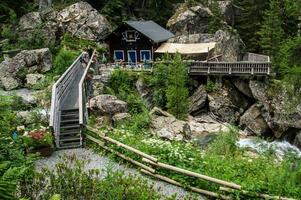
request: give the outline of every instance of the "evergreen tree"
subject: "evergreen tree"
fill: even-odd
[[[168,111],[177,117],[177,118],[182,119],[186,118],[187,116],[189,104],[189,92],[187,86],[188,79],[187,66],[183,62],[181,58],[180,54],[176,54],[174,58],[170,64],[169,65],[168,86],[166,92],[167,101],[167,105]]]
[[[263,18],[264,10],[269,7],[268,6],[268,1],[256,0],[233,0],[233,7],[235,8],[234,27],[238,32],[246,45],[246,50],[252,52],[260,52],[261,50],[260,46],[258,45],[259,43],[259,36],[256,32],[260,29]]]
[[[282,14],[283,10],[281,6],[281,2],[278,0],[270,0],[269,8],[265,13],[264,18],[264,22],[263,22],[259,32],[258,33],[260,36],[260,45],[264,51],[266,53],[272,56],[273,56],[277,53],[282,42],[285,36],[285,33],[282,26],[283,23],[282,18]]]

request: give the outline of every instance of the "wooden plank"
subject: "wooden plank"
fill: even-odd
[[[106,146],[105,147],[105,143],[89,135],[86,135],[86,138],[98,144],[99,146],[112,153],[127,161],[132,163],[133,164],[138,166],[145,170],[149,171],[147,172],[155,173],[155,169],[152,168],[141,163],[126,156],[125,155],[118,152]]]
[[[222,185],[232,188],[240,190],[241,188],[241,186],[234,183],[225,181],[211,177],[194,172],[180,168],[170,165],[159,162],[156,163],[149,160],[145,158],[143,158],[142,161],[143,161],[154,166],[160,167],[166,169],[186,175],[193,177],[199,178],[205,180]]]
[[[143,158],[147,158],[147,159],[152,161],[153,162],[157,162],[158,160],[152,156],[149,155],[141,151],[129,146],[122,143],[109,137],[102,134],[97,130],[91,127],[87,126],[86,125],[87,130],[88,130],[95,133],[101,138],[112,143],[118,145],[116,146],[120,146],[126,149],[143,157]]]
[[[223,195],[218,195],[220,194],[211,191],[205,190],[190,186],[185,186],[182,184],[172,179],[168,178],[168,177],[153,173],[150,172],[142,169],[141,172],[148,175],[156,178],[171,184],[181,187],[185,187],[189,189],[194,192],[212,197],[219,198],[227,200],[232,199],[231,197]]]

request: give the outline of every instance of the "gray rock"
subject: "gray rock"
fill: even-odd
[[[11,96],[16,96],[21,98],[23,104],[28,106],[32,106],[36,105],[37,101],[36,94],[37,93],[33,91],[24,88],[22,89],[7,91],[1,91],[0,89],[0,95]]]
[[[153,104],[152,99],[152,95],[150,90],[143,80],[142,79],[138,79],[135,84],[137,90],[141,97],[146,103],[148,107],[152,107]]]
[[[209,20],[212,16],[213,15],[209,9],[205,7],[200,4],[196,6],[192,7],[186,7],[188,6],[184,3],[179,7],[177,11],[169,20],[167,24],[167,28],[172,32],[177,35],[189,34],[200,33],[207,33],[208,31]]]
[[[115,114],[112,118],[113,122],[116,123],[122,122],[126,120],[132,116],[128,113],[119,113]]]
[[[45,79],[45,75],[39,74],[27,74],[26,77],[26,82],[27,86],[31,87],[35,85],[44,81]]]
[[[250,88],[255,99],[263,105],[261,111],[262,115],[270,128],[273,132],[275,137],[279,138],[290,128],[301,129],[301,110],[297,107],[291,111],[288,111],[288,106],[290,103],[286,90],[280,86],[274,86],[258,81],[250,81]]]
[[[179,35],[169,39],[168,42],[173,43],[181,43],[185,44],[196,43],[202,43],[215,42],[215,38],[214,34],[198,33],[194,34],[185,34]]]
[[[260,107],[259,108],[257,104],[254,104],[248,109],[240,119],[240,126],[244,126],[248,128],[247,129],[251,131],[257,135],[260,136],[267,132],[269,129],[269,127],[262,115]]]
[[[190,127],[188,123],[184,121],[176,119],[174,116],[160,109],[161,108],[154,107],[150,113],[151,117],[151,122],[150,127],[153,134],[166,139],[171,140],[177,140],[190,139],[191,137],[191,131]]]
[[[190,114],[191,113],[195,113],[199,111],[204,108],[205,105],[207,100],[207,93],[204,85],[200,85],[198,88],[190,98],[191,105],[189,109]]]
[[[95,123],[95,125],[94,126],[98,128],[106,127],[107,126],[111,126],[112,124],[112,119],[108,116],[99,116],[101,117],[97,117]]]
[[[248,99],[244,97],[241,93],[238,92],[232,84],[227,81],[225,81],[221,87],[220,87],[216,90],[208,94],[209,104],[209,110],[221,120],[230,123],[234,123],[238,121],[240,116],[247,108],[249,104]]]
[[[237,78],[233,78],[231,81],[236,88],[245,95],[250,98],[254,98],[251,90],[249,86],[249,80]]]
[[[112,29],[107,19],[89,4],[82,1],[69,6],[58,13],[58,20],[62,25],[66,31],[70,33],[74,36],[79,38],[91,40],[97,40],[102,38]]]
[[[105,86],[104,85],[104,84],[99,81],[94,81],[94,79],[92,84],[93,90],[93,97],[103,94]]]
[[[244,46],[244,44],[239,35],[233,30],[218,30],[215,34],[215,39],[216,45],[214,50],[214,54],[217,55],[222,55],[222,61],[229,62],[233,62],[237,61],[241,52],[241,48],[242,50]]]
[[[94,97],[90,100],[89,104],[92,110],[97,112],[101,114],[102,115],[107,115],[112,116],[117,113],[125,113],[128,111],[127,104],[126,102],[119,100],[118,100],[116,96],[110,95],[104,94],[106,95],[99,95],[95,97]]]
[[[46,72],[50,70],[52,66],[52,55],[48,47],[43,49],[29,50],[24,50],[19,53],[14,57],[8,60],[3,61],[0,65],[0,78],[2,85],[5,89],[10,90],[23,86],[21,83],[25,82],[26,75],[29,73],[42,73]]]
[[[42,24],[42,20],[41,16],[39,12],[33,12],[26,14],[20,18],[19,24],[19,28],[22,32],[23,31],[30,29],[34,29],[41,25]]]
[[[42,112],[37,111],[39,110],[33,110],[29,111],[21,111],[17,112],[16,116],[20,123],[22,123],[24,125],[30,125],[36,123],[44,123],[44,124],[48,123],[48,117]]]
[[[301,132],[297,133],[295,138],[293,144],[301,150]]]
[[[0,86],[4,88],[6,90],[11,90],[15,89],[19,87],[19,83],[18,79],[17,79],[13,77],[10,76],[6,77],[1,77],[0,80],[1,82]]]

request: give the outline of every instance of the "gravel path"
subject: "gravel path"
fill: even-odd
[[[85,170],[94,169],[105,170],[109,167],[111,167],[113,171],[122,171],[126,174],[136,175],[141,177],[149,182],[153,187],[157,191],[161,193],[165,196],[170,196],[176,193],[178,198],[178,199],[182,199],[192,194],[182,188],[160,181],[150,178],[146,176],[142,176],[138,170],[134,168],[131,168],[123,164],[118,163],[111,160],[107,157],[95,153],[91,150],[82,148],[74,149],[55,151],[51,157],[41,159],[37,161],[36,166],[37,170],[39,170],[46,167],[53,170],[56,164],[61,161],[61,156],[65,155],[65,154],[69,155],[75,154],[78,160],[90,161],[85,166]],[[200,199],[206,199],[200,196],[199,200]]]

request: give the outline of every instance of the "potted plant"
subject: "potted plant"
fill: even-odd
[[[53,152],[54,150],[53,137],[50,131],[47,131],[44,127],[43,129],[28,131],[30,132],[25,132],[25,134],[23,136],[24,144],[27,152],[30,153],[40,153],[40,155],[45,157],[50,156]]]

